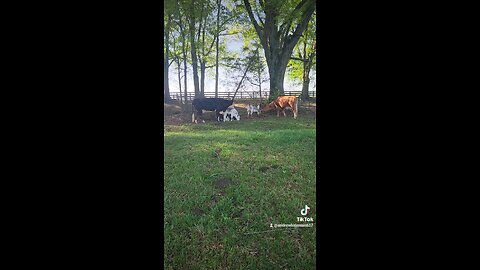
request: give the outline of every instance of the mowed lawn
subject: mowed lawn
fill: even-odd
[[[209,120],[204,124],[164,125],[164,237],[164,265],[166,269],[315,269],[316,237],[316,129],[314,116],[300,115],[295,121],[289,113],[288,118],[271,116],[250,120],[219,123]],[[270,224],[285,224],[306,223],[297,221],[297,217],[301,217],[300,211],[306,204],[311,208],[308,216],[313,218],[313,228],[270,228]],[[215,158],[215,149],[221,149],[220,156]]]

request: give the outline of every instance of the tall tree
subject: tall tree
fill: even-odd
[[[183,64],[184,94],[184,101],[186,105],[188,98],[188,94],[187,90],[188,90],[187,84],[188,74],[188,68],[187,64],[188,60],[189,41],[188,43],[189,31],[184,25],[185,22],[188,22],[188,14],[190,10],[188,0],[179,0],[175,2],[175,20],[174,20],[178,27],[178,31],[180,36],[181,50],[181,56]]]
[[[215,67],[215,98],[219,97],[218,96],[218,78],[219,60],[219,35],[218,35],[220,31],[220,16],[221,6],[222,8],[221,0],[217,0],[217,11],[216,30],[216,48]]]
[[[175,24],[172,24],[172,35],[170,39],[170,44],[172,45],[169,45],[170,51],[170,55],[172,59],[172,63],[176,63],[177,69],[177,73],[180,96],[179,98],[181,102],[183,97],[181,95],[182,91],[181,74],[182,70],[181,65],[182,58],[181,54],[180,41],[178,28],[174,28]],[[173,21],[176,19],[172,19]]]
[[[251,46],[254,50],[250,53],[252,60],[252,65],[250,74],[248,74],[246,78],[248,82],[254,86],[258,87],[258,90],[261,104],[262,100],[262,84],[268,81],[268,77],[265,74],[266,65],[265,64],[265,57],[260,54],[261,45],[255,42]],[[249,47],[244,47],[244,50],[247,52]]]
[[[213,10],[210,1],[202,1],[202,10],[200,18],[199,28],[198,32],[202,34],[198,38],[198,44],[200,52],[198,55],[198,59],[200,66],[200,96],[204,97],[205,89],[205,73],[207,68],[210,68],[214,66],[207,66],[207,63],[210,62],[210,55],[212,51],[215,40],[215,38],[213,38],[211,33],[213,32],[212,27],[213,20],[212,16],[209,16]]]
[[[198,4],[199,0],[190,0],[190,6],[188,10],[187,17],[189,25],[190,42],[191,58],[192,62],[193,74],[194,87],[195,97],[198,97],[200,93],[199,85],[198,68],[197,44],[196,33],[196,19],[197,15],[196,10],[199,6]]]
[[[316,18],[315,13],[297,44],[296,49],[291,59],[295,61],[290,61],[289,66],[290,71],[289,76],[291,78],[302,82],[302,93],[301,95],[303,99],[309,99],[310,72],[315,65],[316,53]]]
[[[235,35],[239,33],[239,31],[233,28],[232,31],[224,32],[230,29],[230,24],[238,17],[241,10],[234,6],[232,1],[224,0],[226,2],[224,6],[222,0],[216,0],[216,26],[214,34],[215,42],[216,53],[215,58],[215,97],[218,97],[219,70],[220,51],[221,52],[223,48],[220,47],[220,36]]]
[[[256,3],[253,10],[249,0],[242,0],[248,15],[257,33],[263,47],[270,77],[270,97],[284,94],[284,86],[283,86],[286,69],[294,48],[303,32],[306,28],[309,21],[316,8],[316,0],[289,0],[285,1],[281,0],[259,0],[257,5]]]
[[[171,22],[171,14],[167,14],[167,20],[165,29],[164,34],[164,44],[165,48],[164,53],[164,102],[168,103],[172,99],[170,98],[169,83],[169,53],[170,55],[169,48],[170,24]]]

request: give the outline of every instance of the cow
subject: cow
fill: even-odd
[[[192,122],[197,123],[199,118],[201,118],[203,111],[215,111],[217,121],[220,121],[222,115],[227,109],[229,107],[233,105],[233,100],[227,100],[220,98],[195,98],[192,103]],[[206,122],[202,119],[203,123]],[[196,117],[195,115],[196,112]]]
[[[298,98],[294,96],[279,96],[273,101],[265,106],[261,109],[261,112],[266,112],[276,108],[277,112],[277,117],[279,117],[279,113],[281,110],[286,118],[285,109],[290,109],[292,110],[294,115],[294,119],[296,119],[298,115]]]

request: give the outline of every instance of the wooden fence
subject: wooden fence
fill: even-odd
[[[260,95],[258,91],[244,91],[236,93],[238,94],[234,97],[237,99],[260,99]],[[183,102],[185,93],[175,92],[171,92],[170,95],[171,99],[182,100]],[[217,96],[219,98],[223,98],[228,99],[233,97],[234,93],[232,92],[219,92]],[[301,91],[285,91],[283,95],[288,95],[297,96],[301,95]],[[191,101],[195,98],[194,93],[187,92],[187,101]],[[211,98],[215,97],[215,92],[205,92],[204,95],[207,98]],[[268,99],[269,95],[269,91],[263,92],[262,90],[262,99]],[[316,95],[316,91],[309,91],[309,96],[315,99]]]

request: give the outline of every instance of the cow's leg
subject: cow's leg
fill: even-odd
[[[297,98],[295,105],[294,115],[294,119],[296,119],[298,115],[298,100]]]
[[[203,124],[204,123],[206,122],[202,119],[203,114],[202,110],[199,110],[197,113],[197,117],[195,121],[195,123],[198,123],[198,120],[202,120]]]
[[[280,110],[277,108],[277,117],[279,117]]]
[[[195,115],[195,112],[192,113],[192,122],[197,123],[198,123],[198,120],[200,117],[201,112],[199,111],[197,111]]]
[[[285,110],[287,109],[282,109],[282,112],[283,114],[285,118],[286,116]]]
[[[226,112],[224,110],[223,112],[219,111],[218,114],[218,121],[221,122],[222,120],[225,121]]]

